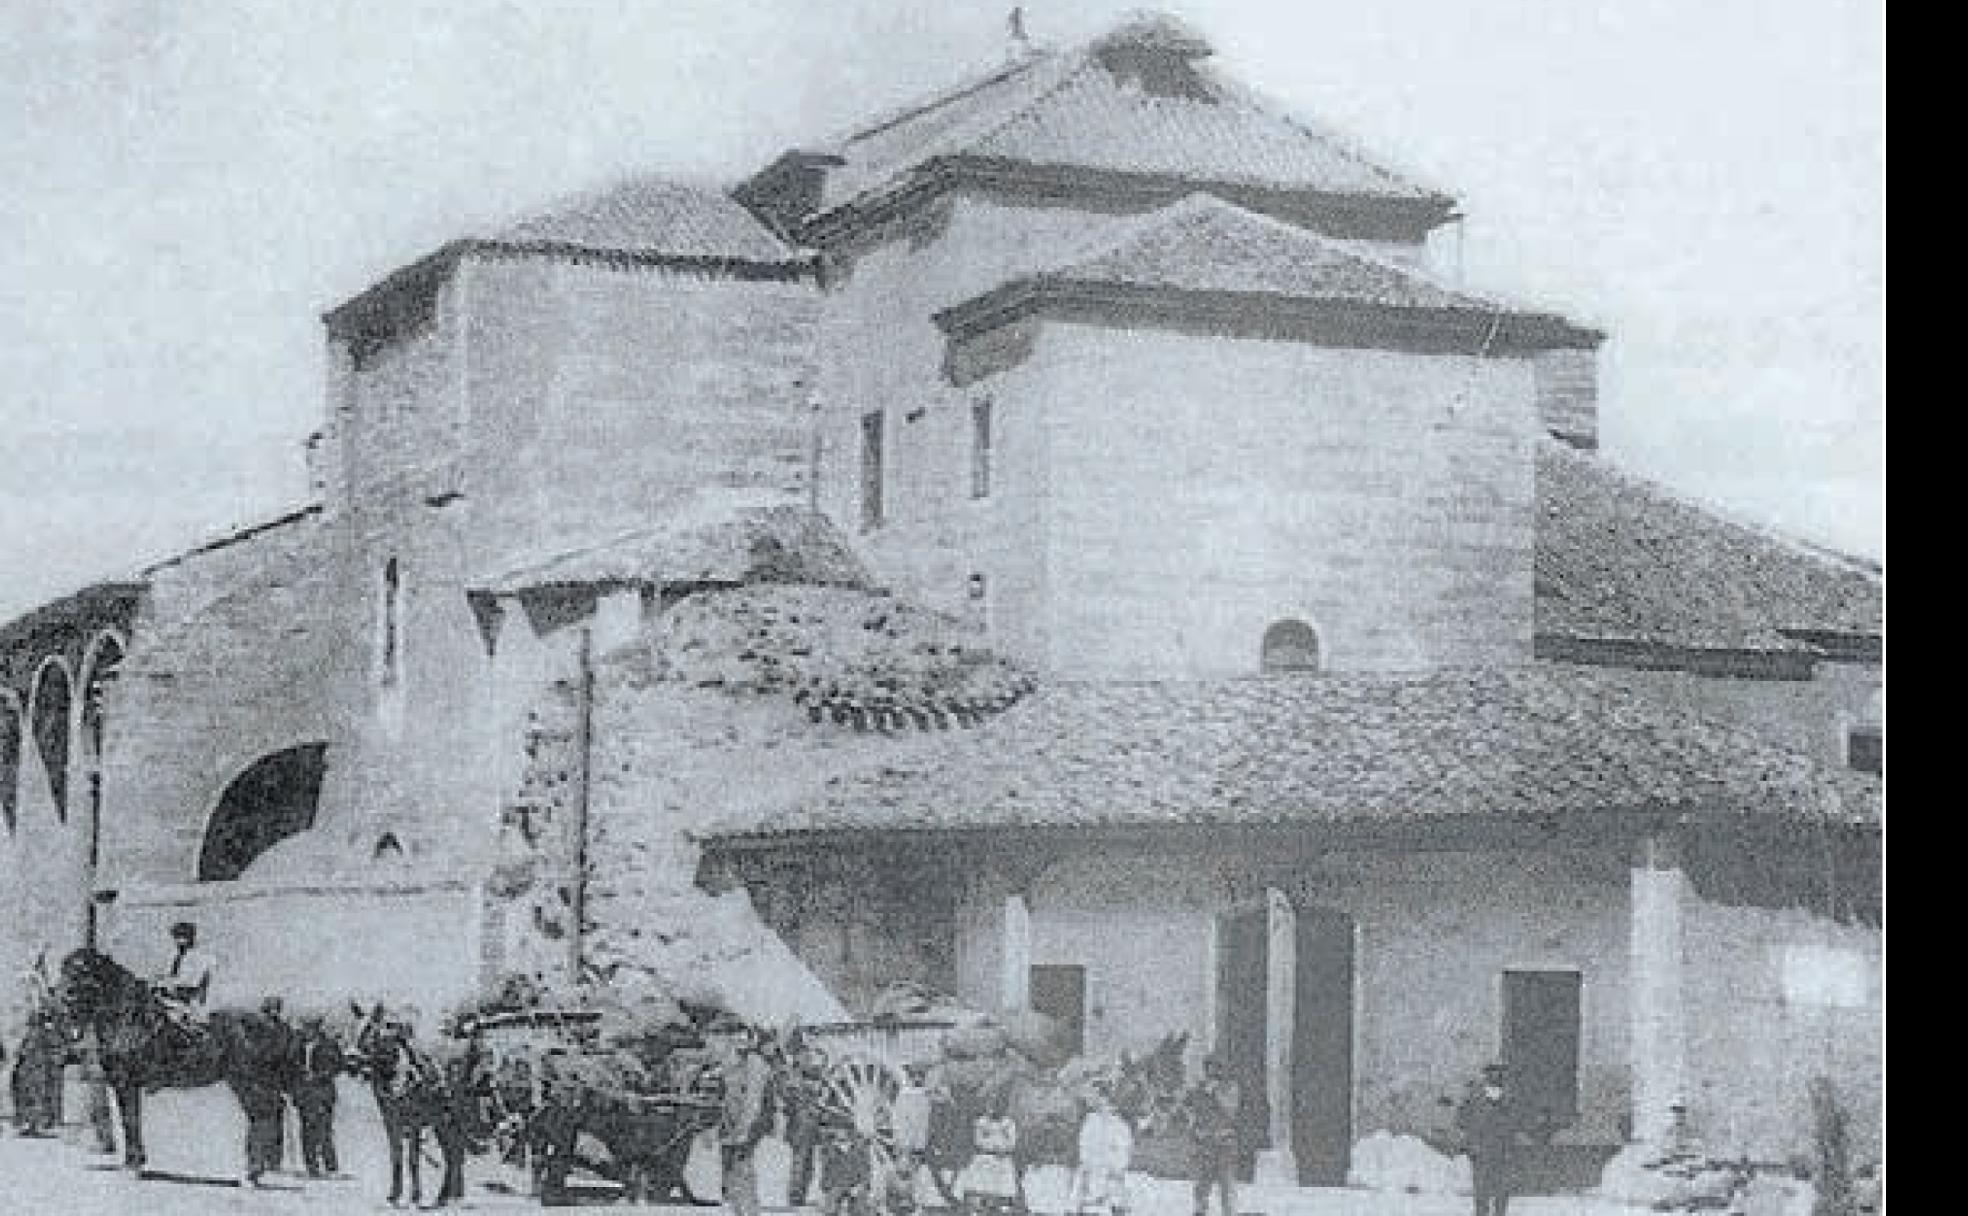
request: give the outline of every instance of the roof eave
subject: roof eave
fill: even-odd
[[[962,185],[983,186],[1047,201],[1093,200],[1112,205],[1154,206],[1170,203],[1197,192],[1214,193],[1231,202],[1271,214],[1319,215],[1369,235],[1422,234],[1461,217],[1457,199],[1434,191],[1410,194],[1330,192],[1270,183],[1170,174],[1141,173],[960,154],[933,158],[912,167],[897,178],[815,213],[799,223],[800,242],[825,247],[851,241]]]
[[[1344,345],[1385,346],[1448,353],[1511,355],[1554,349],[1596,349],[1606,335],[1551,314],[1467,309],[1413,308],[1334,298],[1184,288],[1043,274],[1023,277],[936,313],[932,319],[951,339],[962,340],[1034,314],[1066,320],[1138,323],[1200,323],[1219,328],[1260,330],[1267,336],[1292,335]]]

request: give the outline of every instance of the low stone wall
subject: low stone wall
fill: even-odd
[[[104,922],[104,949],[140,974],[157,974],[169,963],[169,925],[181,919],[198,924],[201,941],[219,961],[210,1002],[222,1005],[256,1005],[267,996],[281,996],[291,1009],[342,1009],[350,999],[410,1004],[432,1018],[474,991],[478,980],[478,932],[481,898],[478,884],[460,878],[274,885],[239,883],[162,886],[124,889],[110,906]]]

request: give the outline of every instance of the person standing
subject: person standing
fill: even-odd
[[[824,1059],[801,1031],[795,1030],[787,1042],[785,1066],[781,1078],[786,1124],[786,1138],[791,1154],[788,1196],[789,1205],[796,1208],[805,1205],[816,1172],[814,1167],[820,1151],[822,1139],[822,1117],[825,1100]]]
[[[1458,1109],[1457,1123],[1471,1161],[1475,1216],[1506,1216],[1511,1187],[1512,1158],[1520,1128],[1518,1114],[1506,1088],[1506,1068],[1498,1062],[1485,1066],[1481,1080]]]
[[[320,1015],[310,1015],[301,1021],[293,1098],[300,1125],[300,1138],[304,1167],[309,1177],[334,1176],[340,1171],[334,1139],[333,1121],[336,1098],[336,1078],[342,1069],[342,1048],[326,1030],[324,1020]]]
[[[1096,1086],[1089,1096],[1089,1109],[1082,1122],[1078,1142],[1078,1166],[1074,1179],[1074,1211],[1085,1216],[1124,1216],[1128,1208],[1126,1177],[1133,1151],[1133,1133],[1127,1122],[1116,1111],[1112,1096],[1104,1086]]]
[[[78,1044],[79,1077],[86,1100],[88,1118],[93,1134],[95,1150],[101,1154],[115,1154],[118,1150],[116,1124],[102,1058],[100,1040],[94,1028],[86,1030]]]
[[[1194,1216],[1207,1216],[1209,1195],[1213,1189],[1219,1192],[1222,1216],[1236,1216],[1235,1189],[1241,1138],[1241,1097],[1237,1083],[1229,1077],[1227,1068],[1220,1056],[1212,1054],[1203,1061],[1203,1078],[1184,1095],[1183,1114],[1190,1135],[1194,1176],[1193,1203]]]
[[[715,1029],[711,1035],[725,1089],[718,1129],[722,1152],[724,1205],[736,1216],[759,1216],[760,1209],[755,1162],[756,1147],[766,1132],[771,1109],[768,1100],[770,1074],[750,1027],[733,1021]]]
[[[30,1011],[26,1029],[17,1054],[13,1080],[13,1093],[21,1135],[32,1139],[54,1135],[62,1120],[62,1078],[67,1046],[51,1011],[44,1002],[38,1002]]]

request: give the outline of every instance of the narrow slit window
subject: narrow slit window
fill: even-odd
[[[878,411],[863,416],[861,422],[861,462],[862,526],[864,530],[871,530],[881,525],[884,519],[884,484],[883,413]]]
[[[379,647],[379,677],[383,688],[394,687],[399,681],[401,665],[401,605],[402,591],[401,574],[398,559],[391,557],[384,565],[381,594],[381,617]]]
[[[972,405],[972,434],[971,497],[980,499],[988,497],[992,493],[993,423],[992,402],[985,400]]]

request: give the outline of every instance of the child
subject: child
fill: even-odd
[[[1017,1212],[1024,1209],[1021,1185],[1015,1160],[1018,1128],[1009,1113],[1008,1095],[1001,1093],[994,1096],[986,1112],[975,1121],[973,1131],[975,1154],[958,1178],[958,1194],[966,1210],[972,1213]]]
[[[1079,1166],[1074,1178],[1073,1202],[1075,1211],[1086,1216],[1123,1216],[1127,1211],[1126,1173],[1130,1165],[1134,1135],[1128,1124],[1115,1110],[1111,1095],[1103,1088],[1095,1088],[1090,1097],[1090,1108],[1083,1121],[1079,1135]]]

